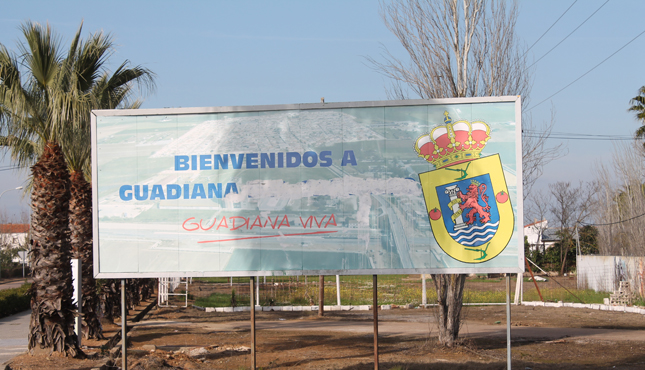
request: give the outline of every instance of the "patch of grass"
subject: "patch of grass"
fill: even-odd
[[[198,298],[194,303],[195,306],[204,307],[231,307],[231,294],[214,293],[210,295],[211,296]],[[235,297],[237,306],[250,306],[250,301],[248,296],[244,296],[236,295]]]
[[[231,278],[227,277],[201,277],[199,278],[193,278],[194,281],[198,281],[212,283],[229,283]],[[247,277],[234,277],[233,279],[233,283],[247,283],[249,282],[249,278]]]
[[[465,289],[463,303],[502,303],[506,302],[506,290],[497,290],[481,291],[471,290]],[[511,294],[511,302],[514,298],[514,294]]]
[[[551,301],[556,302],[558,301],[580,303],[580,299],[586,304],[597,303],[602,304],[604,298],[609,298],[609,293],[605,292],[596,292],[590,289],[582,290],[570,290],[575,296],[562,288],[553,289],[545,288],[540,290],[545,301]],[[536,290],[531,290],[524,293],[524,301],[539,301],[540,299]]]
[[[263,276],[257,279],[260,289],[260,304],[264,306],[274,305],[278,306],[289,305],[306,306],[319,304],[318,276],[267,276],[265,284]],[[422,300],[421,281],[419,275],[379,275],[378,280],[378,304],[387,304],[402,305],[407,304],[420,305]],[[464,292],[464,303],[478,304],[493,303],[505,303],[506,293],[504,285],[493,287],[492,283],[501,283],[503,279],[490,279],[485,276],[467,280]],[[341,276],[341,305],[371,305],[373,301],[373,278],[369,275]],[[540,288],[545,300],[550,301],[579,302],[577,298],[562,288]],[[198,299],[195,305],[206,307],[230,307],[230,293],[226,294],[221,293]],[[579,290],[568,288],[572,292],[586,303],[602,303],[609,293],[598,293],[591,290]],[[335,276],[325,276],[325,305],[337,305],[336,280]],[[236,288],[236,299],[239,306],[249,305],[248,288],[241,288]],[[427,302],[431,304],[436,302],[436,293],[433,282],[429,280],[426,288]],[[527,289],[524,293],[524,301],[540,301],[535,289]],[[468,284],[481,282],[491,283],[491,287],[485,290]],[[221,283],[229,283],[228,278],[199,278],[216,280]],[[239,278],[241,282],[248,284],[248,278]],[[514,288],[511,293],[511,300],[514,301]]]
[[[28,283],[25,283],[19,288],[0,290],[0,318],[12,315],[29,309],[31,297],[28,293],[28,291],[32,285]]]

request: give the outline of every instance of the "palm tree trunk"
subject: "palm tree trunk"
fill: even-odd
[[[115,318],[120,316],[120,281],[113,279],[107,279],[105,280],[100,280],[100,295],[99,297],[101,316],[106,320],[113,323]]]
[[[95,280],[93,276],[92,209],[92,199],[91,186],[85,179],[84,174],[80,171],[74,171],[70,174],[71,190],[69,222],[71,234],[71,239],[72,257],[82,260],[82,303],[83,325],[86,329],[83,333],[84,338],[92,338],[103,339],[102,328],[97,312],[98,304],[98,298]]]
[[[83,355],[73,329],[76,306],[72,302],[73,289],[70,261],[70,246],[68,216],[69,210],[69,176],[62,151],[57,144],[48,141],[38,162],[32,167],[33,183],[31,199],[32,214],[31,219],[31,262],[33,281],[31,292],[31,307],[32,311],[28,339],[28,347],[31,353],[42,350],[50,352],[57,351],[74,357]]]

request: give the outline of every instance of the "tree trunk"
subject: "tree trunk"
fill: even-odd
[[[92,199],[91,186],[85,179],[84,174],[80,171],[75,171],[70,174],[71,188],[70,209],[69,220],[71,235],[71,239],[72,257],[82,260],[82,303],[83,323],[84,330],[83,333],[84,338],[92,338],[103,339],[102,328],[98,315],[98,297],[96,288],[96,284],[93,274],[92,215]]]
[[[460,326],[460,317],[463,299],[463,292],[466,274],[454,274],[450,275],[444,274],[438,275],[431,275],[437,292],[438,322],[439,333],[438,337],[439,343],[451,348],[457,343]]]
[[[100,287],[100,296],[99,294],[101,316],[113,324],[115,317],[120,317],[120,281],[115,279],[108,279],[106,280],[98,280],[101,282]]]
[[[45,146],[43,153],[36,164],[32,168],[33,182],[31,200],[31,263],[33,282],[31,290],[31,307],[32,311],[28,339],[29,352],[39,351],[58,352],[73,356],[82,356],[74,330],[74,320],[76,307],[72,302],[73,289],[70,259],[70,247],[68,215],[69,211],[69,175],[62,151],[57,144],[49,142]]]

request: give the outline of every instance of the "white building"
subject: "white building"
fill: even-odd
[[[556,233],[557,230],[548,228],[548,220],[542,220],[540,221],[535,221],[532,223],[524,226],[524,235],[527,239],[531,250],[538,248],[543,251],[553,246],[558,240]]]
[[[4,249],[7,248],[24,248],[28,249],[28,240],[29,224],[0,224],[0,248]],[[17,257],[13,259],[13,262],[23,262]]]

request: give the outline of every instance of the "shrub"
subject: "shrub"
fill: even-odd
[[[31,297],[29,291],[31,284],[25,283],[19,288],[0,290],[0,318],[15,314],[29,309]]]

